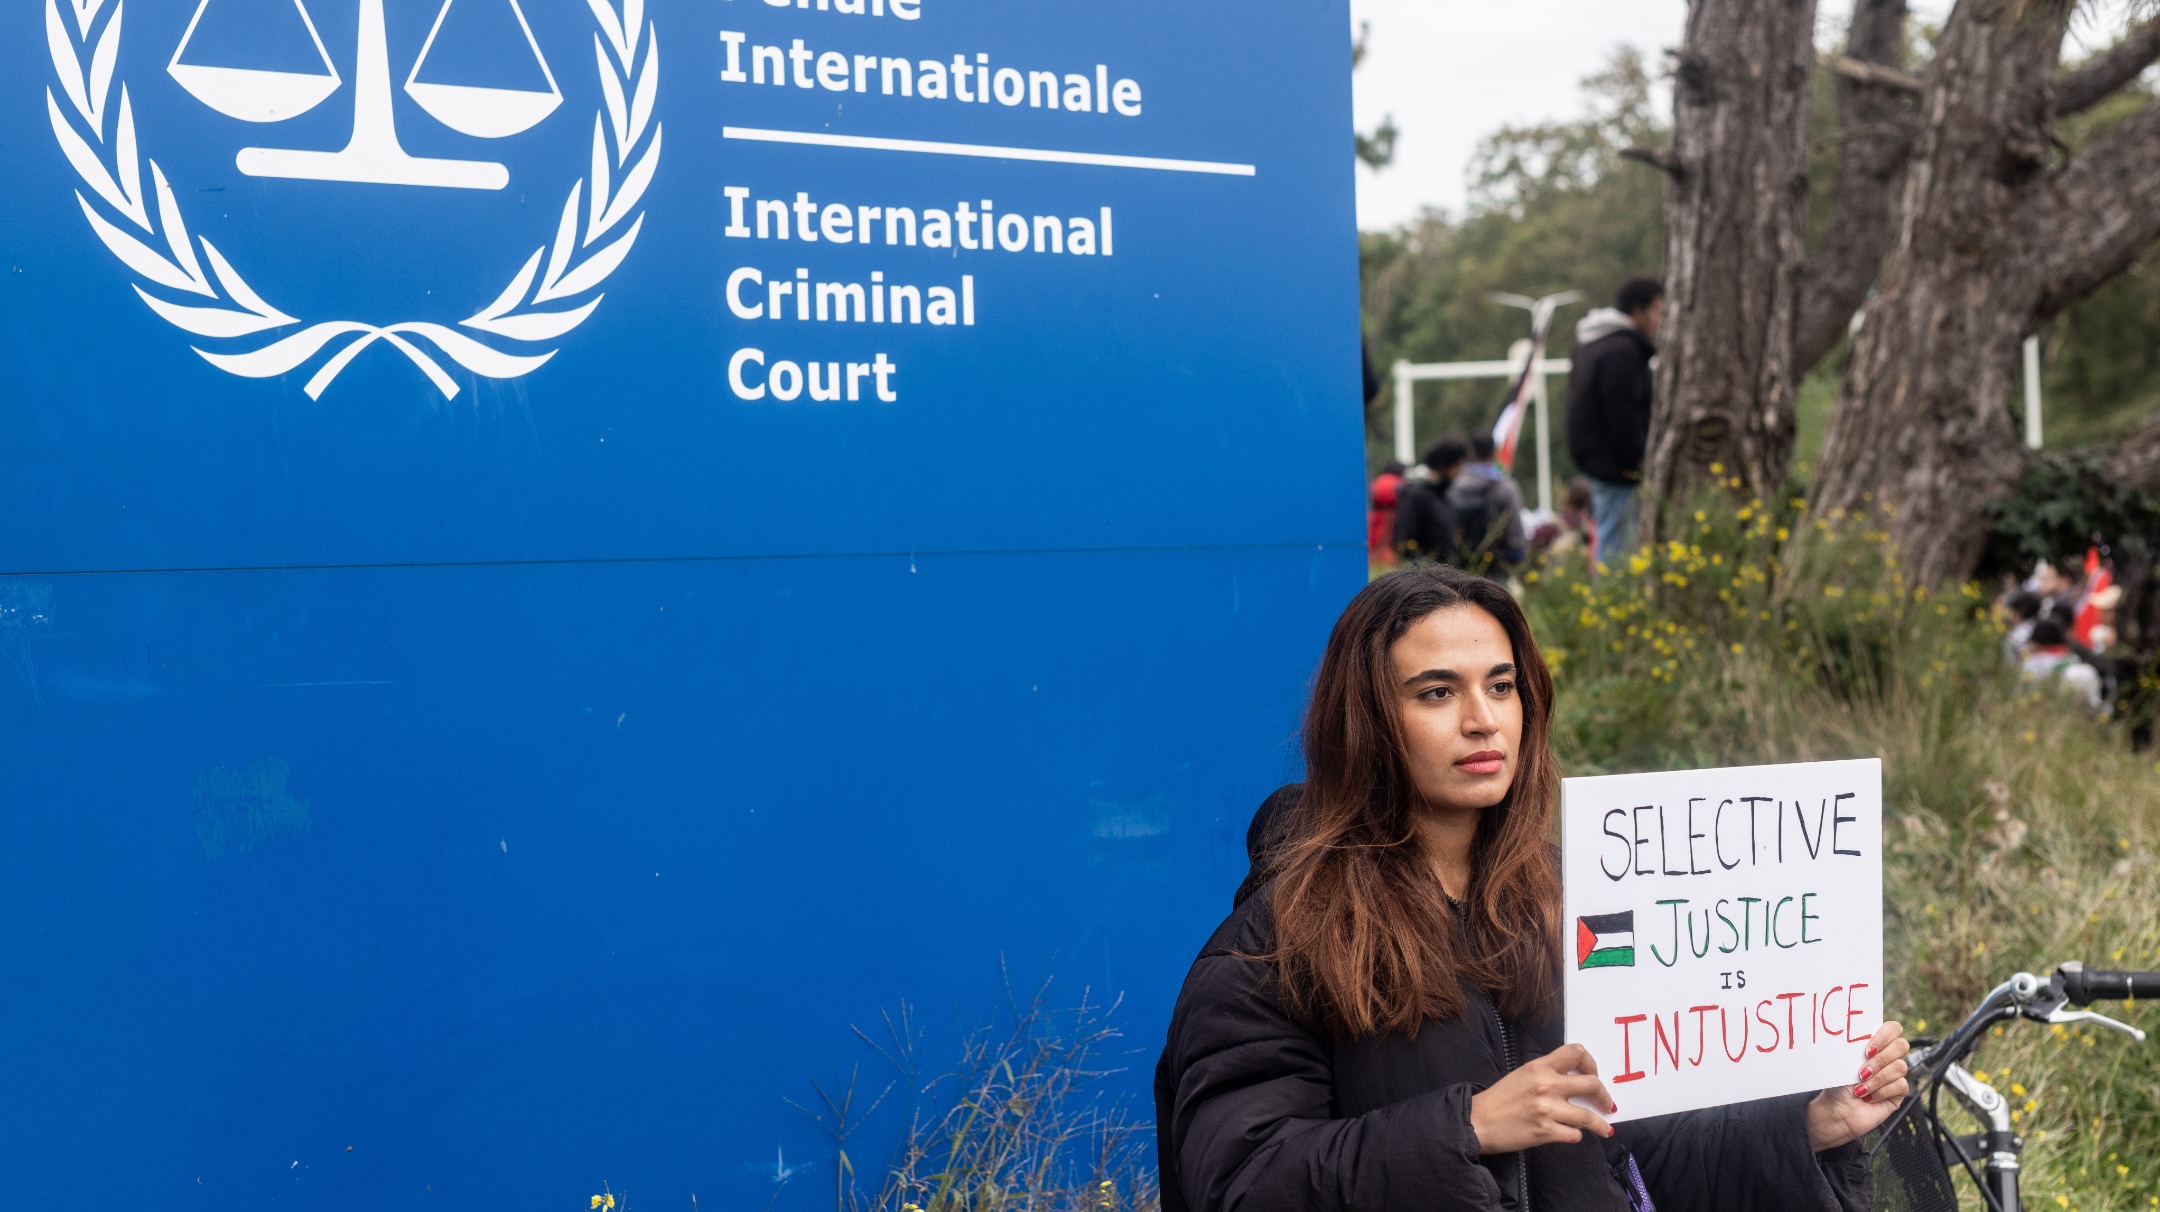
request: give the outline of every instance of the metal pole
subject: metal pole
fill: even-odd
[[[1396,458],[1406,466],[1416,463],[1415,447],[1413,397],[1415,380],[1412,376],[1410,363],[1399,359],[1394,365],[1394,433]]]
[[[1549,513],[1553,508],[1552,472],[1548,398],[1548,377],[1541,372],[1536,375],[1534,390],[1537,450],[1537,472],[1538,510]]]
[[[2023,345],[2023,357],[2025,412],[2025,443],[2028,448],[2038,450],[2043,446],[2040,349],[2038,336],[2025,338]]]

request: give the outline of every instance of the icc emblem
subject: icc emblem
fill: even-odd
[[[351,361],[379,339],[410,359],[448,399],[460,390],[438,357],[485,378],[513,378],[534,371],[556,354],[550,344],[586,320],[602,301],[598,289],[630,252],[642,226],[641,200],[659,164],[662,130],[653,116],[660,69],[656,31],[637,0],[588,0],[603,107],[595,113],[590,172],[570,188],[553,241],[530,254],[496,299],[451,325],[425,318],[380,325],[342,318],[299,318],[261,297],[210,240],[190,235],[173,189],[156,161],[138,148],[128,85],[115,77],[126,0],[45,0],[46,34],[60,93],[46,89],[54,137],[85,188],[75,194],[92,231],[133,276],[136,292],[157,316],[215,347],[193,346],[207,362],[234,375],[264,379],[294,371],[327,354],[304,388],[317,399]],[[356,51],[350,71],[351,134],[341,149],[276,146],[275,124],[300,116],[340,95],[349,82],[325,48],[303,0],[290,2],[320,71],[271,70],[204,63],[189,48],[214,0],[200,0],[165,70],[190,97],[225,117],[272,128],[235,158],[245,176],[347,183],[359,188],[504,189],[511,174],[492,160],[415,157],[401,146],[396,126],[383,0],[359,0]],[[517,136],[547,119],[563,102],[555,75],[517,0],[445,0],[401,87],[426,116],[461,135],[489,141]],[[546,90],[476,86],[420,78],[457,3],[508,6],[523,41],[508,54],[530,54]]]

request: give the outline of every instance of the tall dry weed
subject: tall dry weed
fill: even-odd
[[[953,1064],[925,1078],[922,1039],[909,1006],[884,1017],[882,1038],[856,1031],[894,1073],[891,1082],[865,1106],[859,1106],[858,1075],[817,1090],[819,1108],[805,1108],[835,1140],[835,1212],[1155,1212],[1161,1201],[1154,1171],[1152,1123],[1100,1088],[1101,1080],[1118,1071],[1116,1003],[1095,1004],[1084,989],[1073,1004],[1054,1004],[1046,982],[1030,998],[1011,997],[1004,1021],[967,1034]],[[897,1096],[903,1121],[898,1148],[867,1182],[860,1182],[848,1146],[864,1123]]]

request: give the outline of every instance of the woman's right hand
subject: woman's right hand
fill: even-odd
[[[1569,1100],[1576,1097],[1612,1112],[1618,1109],[1598,1076],[1594,1059],[1582,1045],[1568,1044],[1551,1053],[1527,1062],[1471,1099],[1470,1120],[1483,1154],[1510,1153],[1547,1143],[1571,1143],[1581,1140],[1584,1130],[1609,1138],[1614,1130],[1600,1115]]]

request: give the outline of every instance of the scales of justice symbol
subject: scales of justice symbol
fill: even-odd
[[[257,177],[490,190],[502,189],[510,179],[505,165],[489,161],[414,157],[401,148],[395,128],[390,66],[385,35],[384,0],[359,0],[353,122],[348,144],[338,152],[247,146],[235,158],[240,172]],[[291,0],[324,70],[318,73],[207,65],[180,61],[212,0],[201,0],[166,70],[190,95],[221,114],[247,122],[272,124],[301,116],[334,95],[343,83],[302,0]],[[418,77],[456,0],[444,0],[403,88],[425,113],[448,128],[476,138],[499,139],[525,132],[547,117],[561,103],[562,95],[517,0],[507,0],[532,56],[548,86],[546,91],[422,82]]]

